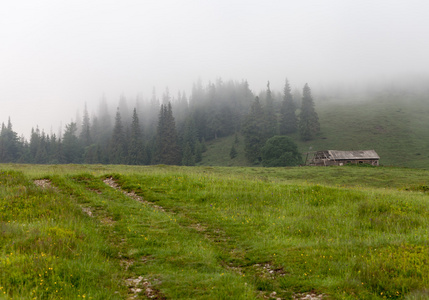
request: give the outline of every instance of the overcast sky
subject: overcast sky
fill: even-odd
[[[28,136],[32,126],[38,125],[48,133],[58,133],[59,122],[69,123],[86,101],[90,111],[95,109],[104,92],[108,100],[116,102],[121,94],[133,99],[138,93],[149,98],[155,86],[159,98],[166,88],[175,96],[179,90],[189,93],[193,83],[200,78],[205,83],[221,78],[225,81],[231,79],[239,81],[246,79],[254,93],[264,89],[269,79],[273,90],[281,90],[286,76],[294,87],[301,87],[307,81],[311,87],[341,82],[367,81],[375,78],[388,79],[395,76],[427,75],[429,71],[429,0],[293,0],[194,0],[123,0],[119,1],[101,0],[75,0],[71,1],[45,0],[0,0],[0,122],[6,122],[9,115],[16,132]]]

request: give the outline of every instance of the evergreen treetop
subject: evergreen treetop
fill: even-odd
[[[280,113],[280,118],[279,131],[281,135],[285,135],[297,132],[298,120],[296,114],[296,108],[291,91],[290,85],[288,80],[286,79],[284,88],[283,99],[281,106]]]
[[[314,102],[312,97],[310,88],[307,83],[306,83],[303,89],[303,94],[301,108],[299,124],[299,130],[301,139],[305,141],[314,139],[316,134],[320,131],[320,126],[317,114],[314,107]]]

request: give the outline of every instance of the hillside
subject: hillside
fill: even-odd
[[[11,165],[0,165],[0,298],[5,299],[301,299],[427,299],[429,282],[429,254],[427,241],[428,215],[428,171],[382,167],[378,168],[341,167],[323,168],[302,167],[294,168],[176,167],[162,166],[140,167],[114,165]]]
[[[319,150],[359,150],[374,149],[381,157],[380,163],[383,165],[416,168],[429,168],[429,108],[429,98],[425,96],[389,94],[384,94],[369,99],[349,102],[327,101],[317,102],[316,107],[321,125],[321,132],[317,139],[306,142],[301,142],[296,134],[293,137],[302,153]],[[238,156],[232,160],[229,156],[229,152],[235,140],[233,136],[208,142],[208,150],[203,157],[202,165],[247,166],[251,165],[244,159],[244,152],[243,137],[239,138],[239,144],[235,146],[238,152]]]

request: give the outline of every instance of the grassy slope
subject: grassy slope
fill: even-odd
[[[297,136],[292,136],[297,142],[302,153],[309,151],[310,147],[312,151],[329,149],[340,150],[375,149],[381,158],[381,164],[385,165],[418,168],[429,168],[429,106],[429,99],[419,96],[380,95],[367,101],[358,101],[352,104],[330,103],[316,103],[316,108],[319,115],[322,131],[315,141],[301,142]],[[244,157],[243,137],[240,142],[236,148],[239,153],[236,158],[230,159],[229,152],[234,141],[233,136],[208,142],[208,150],[203,157],[202,165],[249,166]]]
[[[287,299],[298,293],[318,292],[330,295],[331,299],[367,299],[428,297],[429,276],[428,219],[429,203],[428,194],[414,191],[425,190],[429,187],[429,171],[412,169],[347,167],[337,168],[227,168],[197,167],[63,166],[2,165],[0,169],[14,169],[0,174],[0,221],[2,232],[0,242],[0,293],[11,298],[84,298],[90,299],[125,298],[133,294],[125,284],[126,279],[144,278],[140,297],[144,296],[148,283],[154,295],[171,299],[251,299],[267,297],[275,290],[277,297]],[[144,201],[139,202],[104,184],[102,180],[112,175],[122,187],[143,197]],[[57,188],[45,190],[34,186],[31,179],[48,177]],[[81,208],[92,211],[92,218]]]
[[[244,147],[243,138],[240,134],[238,138],[238,143],[236,143],[236,139],[235,134],[227,137],[207,142],[206,144],[207,150],[203,155],[200,165],[217,166],[247,166],[248,163],[244,155]],[[231,159],[230,157],[230,153],[232,146],[234,146],[238,154],[235,158]]]

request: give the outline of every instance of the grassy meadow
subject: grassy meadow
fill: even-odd
[[[429,299],[429,170],[382,167],[313,167],[281,168],[132,166],[76,165],[27,165],[5,164],[0,166],[0,299],[177,299],[299,299],[308,294],[324,299]]]
[[[429,103],[427,95],[392,93],[387,93],[368,96],[363,100],[358,98],[345,100],[331,99],[324,99],[316,102],[315,106],[321,126],[321,132],[316,139],[305,142],[301,141],[297,133],[291,136],[297,144],[301,153],[320,150],[366,150],[373,149],[380,155],[380,163],[385,166],[392,166],[429,169],[429,112]],[[214,166],[252,166],[244,157],[244,138],[239,135],[239,142],[235,144],[235,135],[207,142],[207,152],[203,154],[201,165]],[[229,153],[233,144],[239,154],[231,160]]]

